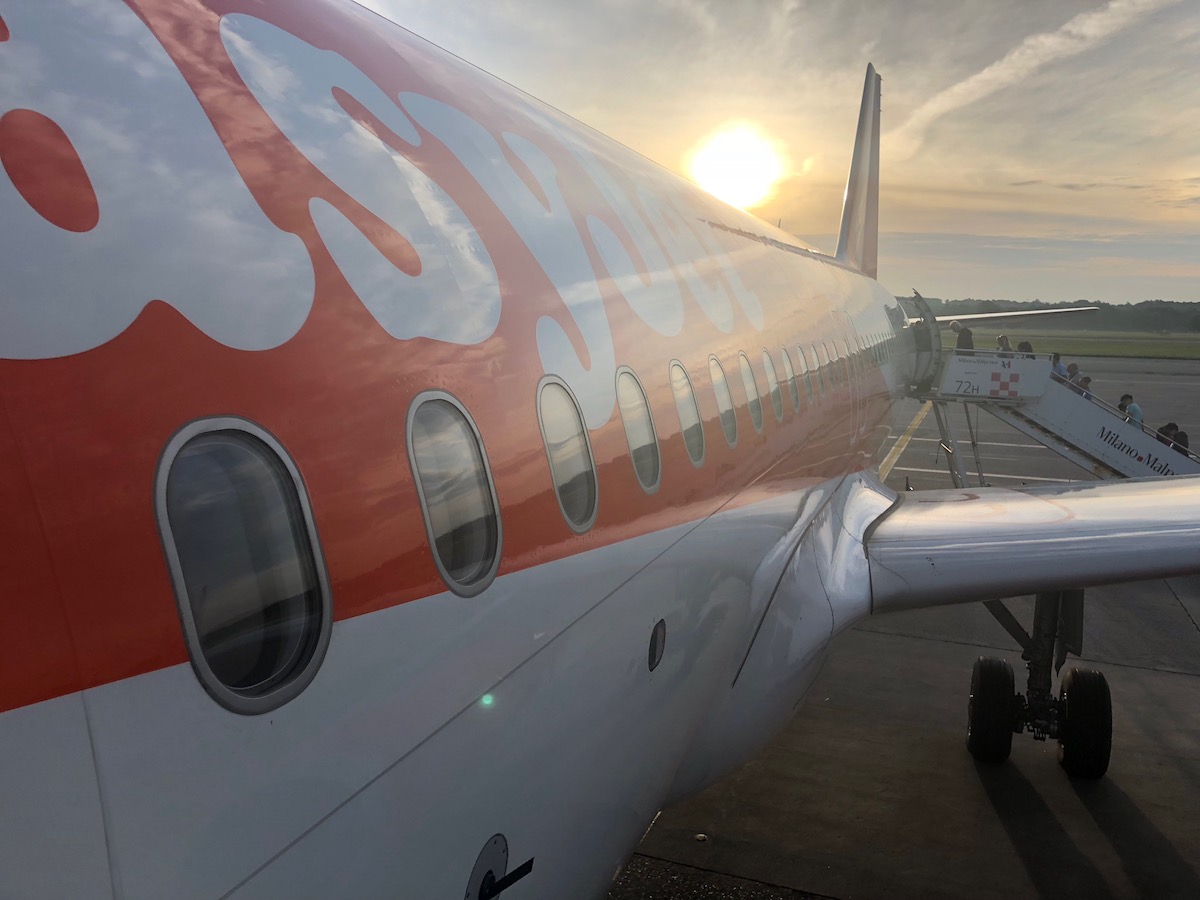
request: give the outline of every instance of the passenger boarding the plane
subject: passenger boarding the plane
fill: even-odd
[[[1009,339],[1006,335],[1002,334],[997,337],[997,343],[998,355],[1002,357],[1012,357],[1014,352]]]
[[[956,352],[965,355],[973,355],[973,334],[970,328],[963,326],[959,321],[952,321],[950,324],[950,330],[957,335]]]
[[[1052,370],[1051,368],[1052,375],[1061,380],[1065,380],[1070,376],[1066,365],[1062,363],[1060,354],[1056,352],[1051,356]]]
[[[1173,422],[1169,422],[1157,429],[1157,437],[1160,442],[1169,445],[1173,444],[1178,433],[1179,429],[1177,424]]]
[[[1126,393],[1121,398],[1122,407],[1129,420],[1138,424],[1142,424],[1143,418],[1143,412],[1140,406],[1136,402],[1131,394]]]

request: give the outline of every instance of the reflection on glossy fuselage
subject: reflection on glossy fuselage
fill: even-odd
[[[481,844],[502,833],[514,860],[537,859],[521,890],[548,897],[599,895],[658,809],[744,759],[803,695],[842,610],[861,599],[861,571],[824,572],[822,560],[852,553],[841,518],[882,502],[868,474],[911,349],[894,298],[872,281],[352,4],[237,0],[220,7],[157,1],[23,4],[3,11],[10,38],[0,43],[0,114],[29,109],[54,125],[0,130],[0,223],[6,287],[0,299],[0,487],[6,502],[0,542],[21,564],[0,569],[5,627],[0,629],[0,784],[6,822],[29,822],[0,845],[0,893],[33,896],[451,896],[463,891]],[[48,179],[82,186],[81,167],[99,212],[93,227],[63,228],[80,217],[34,186]]]

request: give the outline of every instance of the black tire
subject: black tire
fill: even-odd
[[[1013,669],[1006,660],[990,657],[979,657],[973,667],[968,712],[967,748],[973,757],[980,762],[998,765],[1008,759],[1011,751],[1015,702]]]
[[[1102,672],[1088,669],[1071,668],[1062,680],[1060,690],[1060,711],[1058,753],[1058,762],[1071,778],[1098,779],[1106,773],[1110,761],[1112,737],[1112,719],[1110,690]]]

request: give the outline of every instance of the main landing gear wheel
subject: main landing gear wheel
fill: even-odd
[[[973,666],[968,713],[967,749],[975,759],[985,763],[998,764],[1007,760],[1010,754],[1014,727],[1014,675],[1011,665],[1005,660],[992,657],[979,657]]]
[[[1071,668],[1062,679],[1060,691],[1060,720],[1058,734],[1058,762],[1070,777],[1098,779],[1106,773],[1110,760],[1112,736],[1111,696],[1105,677],[1101,672],[1089,669]]]

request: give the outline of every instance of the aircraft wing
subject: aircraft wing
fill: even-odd
[[[868,532],[865,540],[871,578],[872,612],[884,612],[1171,576],[1200,571],[1200,476],[1177,476],[1020,489],[988,488],[907,492]]]

